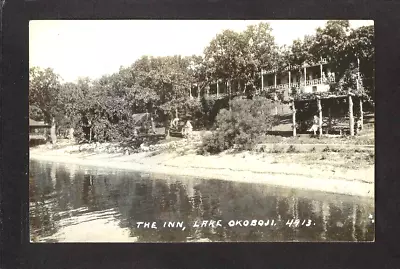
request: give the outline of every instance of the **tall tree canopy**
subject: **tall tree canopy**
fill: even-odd
[[[206,65],[212,77],[222,79],[228,81],[236,80],[244,83],[244,85],[249,85],[253,87],[259,87],[260,73],[262,67],[267,68],[272,68],[277,55],[277,48],[268,23],[260,23],[257,25],[249,25],[246,30],[242,32],[237,32],[230,30],[226,30],[216,36],[205,50],[205,59]]]
[[[50,68],[43,69],[41,68],[35,67],[30,69],[29,76],[29,104],[32,109],[30,109],[34,117],[44,117],[39,120],[43,120],[49,123],[51,122],[51,118],[55,115],[55,110],[57,106],[57,98],[59,93],[60,87],[60,77]],[[41,113],[36,111],[40,108]]]
[[[58,123],[66,128],[72,126],[81,131],[83,136],[93,133],[98,140],[109,140],[130,137],[133,124],[132,115],[136,113],[151,112],[158,121],[165,121],[167,116],[177,109],[190,110],[205,123],[205,115],[210,115],[211,107],[205,100],[189,99],[189,91],[197,85],[203,94],[208,85],[218,79],[233,82],[240,82],[241,89],[250,91],[260,87],[261,68],[283,70],[289,65],[301,65],[305,63],[318,61],[321,57],[329,60],[336,77],[353,87],[354,79],[357,75],[357,58],[360,64],[359,69],[366,91],[373,99],[374,91],[374,26],[367,26],[354,29],[349,28],[349,21],[328,21],[325,26],[317,29],[315,33],[296,40],[289,46],[278,47],[275,42],[270,25],[266,23],[251,25],[241,32],[225,30],[214,37],[204,51],[204,55],[155,57],[143,56],[127,67],[121,67],[118,71],[95,80],[80,77],[75,83],[61,83],[60,77],[50,68],[44,69],[36,67],[30,69],[29,92],[30,118],[50,122],[54,116]]]

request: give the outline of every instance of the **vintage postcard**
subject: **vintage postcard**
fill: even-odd
[[[29,202],[30,242],[169,242],[373,242],[375,238],[374,166],[375,162],[375,75],[374,21],[369,20],[121,20],[32,20],[29,25]]]

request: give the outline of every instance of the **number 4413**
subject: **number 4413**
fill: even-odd
[[[301,219],[289,219],[288,221],[287,219],[286,225],[290,227],[295,227],[304,226],[308,227],[311,226],[315,226],[315,222],[309,219],[299,220]]]

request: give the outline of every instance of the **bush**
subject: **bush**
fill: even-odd
[[[278,118],[270,114],[273,103],[265,98],[258,98],[253,100],[243,99],[239,99],[231,101],[231,111],[223,109],[218,113],[212,135],[204,137],[200,152],[204,154],[206,152],[214,154],[230,148],[244,149],[248,150],[253,148],[267,132],[274,125],[278,123]]]
[[[287,153],[296,153],[299,151],[294,147],[296,146],[290,145],[287,151]]]

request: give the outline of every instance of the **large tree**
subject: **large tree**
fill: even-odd
[[[237,32],[230,30],[225,30],[213,39],[205,50],[205,55],[206,65],[215,78],[219,78],[229,81],[235,80],[253,88],[259,86],[260,74],[261,68],[271,68],[277,56],[277,49],[271,32],[272,30],[268,23],[259,23],[261,24],[248,26],[246,30],[242,32]]]
[[[50,123],[53,116],[55,116],[56,112],[55,110],[57,106],[57,98],[60,88],[60,77],[50,68],[43,69],[38,67],[30,68],[29,75],[29,105],[36,108],[34,109],[29,109],[32,115],[37,117],[36,113],[33,112],[38,110],[39,108],[42,113],[44,122]]]
[[[372,25],[370,26],[365,26],[354,29],[351,33],[349,37],[349,55],[353,55],[354,58],[358,58],[359,62],[359,70],[362,77],[363,83],[365,89],[367,94],[373,99],[375,94],[375,69],[374,65],[375,61],[375,54],[374,41],[375,43],[374,26]]]

